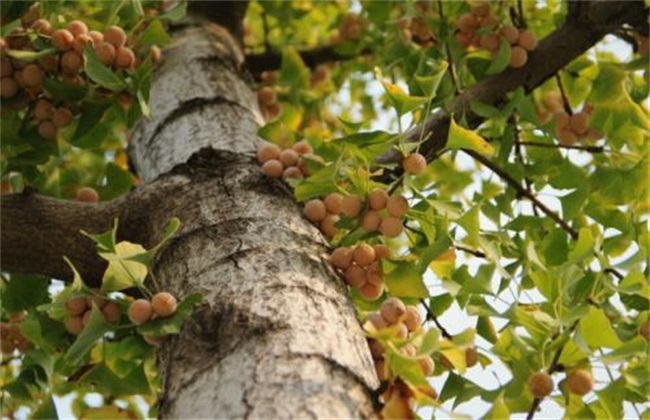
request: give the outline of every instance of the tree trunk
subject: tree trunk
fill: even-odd
[[[256,121],[259,117],[255,95],[244,80],[240,49],[224,29],[212,24],[190,25],[179,31],[153,81],[150,103],[154,116],[138,125],[131,140],[131,154],[142,180],[151,184],[172,182],[178,185],[177,194],[165,200],[164,207],[173,211],[152,210],[150,225],[163,226],[165,217],[177,216],[182,222],[182,229],[158,257],[154,268],[156,287],[182,297],[196,291],[204,292],[206,303],[176,338],[162,348],[159,359],[163,385],[159,416],[176,418],[219,417],[254,417],[277,418],[314,417],[377,417],[371,390],[379,386],[365,339],[347,295],[346,287],[326,262],[327,244],[315,228],[303,219],[287,185],[263,176],[254,158],[258,142]]]

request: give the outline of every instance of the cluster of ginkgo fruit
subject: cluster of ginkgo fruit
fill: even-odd
[[[277,145],[270,143],[265,143],[260,146],[257,151],[257,158],[262,167],[264,174],[273,178],[286,180],[291,179],[301,180],[310,174],[307,164],[307,160],[316,161],[322,161],[317,155],[313,154],[313,150],[307,142],[302,141],[294,144],[291,148],[287,148],[283,150]]]
[[[406,306],[399,298],[391,297],[382,302],[379,311],[368,314],[365,320],[371,324],[378,331],[389,329],[393,334],[394,338],[401,342],[405,343],[400,347],[400,352],[406,356],[416,359],[424,375],[429,376],[433,374],[435,366],[433,359],[428,355],[418,355],[418,349],[413,343],[405,341],[409,338],[409,334],[419,330],[423,320],[421,315],[415,306]],[[368,342],[379,380],[387,380],[389,377],[389,371],[385,361],[385,348],[380,341],[370,338]]]
[[[592,105],[586,104],[580,112],[576,112],[570,115],[563,110],[556,113],[555,118],[556,125],[555,132],[560,144],[565,145],[571,145],[582,139],[597,140],[602,138],[602,133],[595,129],[590,127],[589,122],[593,109]]]
[[[364,29],[367,25],[366,21],[355,14],[350,13],[343,16],[339,25],[338,29],[331,34],[329,39],[331,43],[336,44],[344,41],[355,42],[359,40]]]
[[[282,105],[278,101],[277,95],[274,89],[270,86],[262,86],[258,91],[258,103],[263,115],[266,120],[273,120],[279,117],[282,111]]]
[[[347,284],[358,289],[362,298],[369,301],[373,301],[379,298],[384,292],[384,284],[381,263],[382,259],[386,258],[390,258],[390,250],[386,245],[380,244],[370,245],[366,243],[359,243],[354,248],[343,246],[336,248],[332,253],[330,257],[330,261],[333,266],[341,271]]]
[[[0,323],[0,350],[2,354],[9,355],[13,354],[16,349],[21,353],[24,353],[32,347],[32,343],[24,336],[20,329],[20,324],[26,316],[26,311],[21,311],[19,312],[9,314],[9,321]]]
[[[119,324],[122,318],[123,306],[119,302],[108,297],[94,288],[89,295],[85,294],[72,297],[65,301],[66,316],[64,320],[65,330],[74,335],[80,335],[89,322],[93,304],[99,309],[104,320],[110,324]],[[127,314],[130,321],[136,325],[141,325],[153,319],[171,317],[177,310],[177,299],[168,292],[161,292],[154,295],[150,301],[146,299],[136,299],[129,304]],[[143,333],[143,339],[152,345],[157,346],[164,342],[165,336],[158,337]]]
[[[511,47],[510,60],[509,66],[513,68],[519,68],[524,66],[528,60],[528,53],[537,47],[537,39],[531,31],[508,25],[500,27],[498,19],[491,13],[490,4],[485,1],[472,6],[470,13],[466,13],[459,16],[456,23],[457,31],[455,36],[458,43],[465,48],[472,46],[490,51],[494,60],[503,38]]]
[[[582,368],[577,368],[568,372],[566,376],[566,384],[570,392],[579,396],[584,396],[592,390],[594,385],[594,380],[590,371]],[[554,384],[552,376],[546,372],[541,371],[532,374],[529,378],[527,384],[531,393],[535,398],[542,399],[550,395],[554,388]]]
[[[58,98],[47,86],[48,79],[75,86],[85,86],[89,81],[84,71],[84,52],[88,45],[92,47],[98,58],[103,64],[116,70],[130,71],[138,67],[142,60],[134,52],[135,46],[127,44],[128,39],[124,29],[119,26],[110,26],[102,32],[90,30],[86,24],[79,20],[72,20],[62,27],[56,28],[60,21],[51,22],[39,16],[39,4],[33,4],[21,19],[21,26],[10,31],[5,37],[0,39],[1,73],[0,95],[6,104],[17,110],[28,109],[28,113],[41,137],[52,140],[56,139],[59,130],[69,126],[80,112],[80,102]],[[155,61],[160,59],[160,48],[152,47],[146,54],[150,54]],[[31,56],[25,52],[44,53]],[[45,53],[51,48],[52,53]]]

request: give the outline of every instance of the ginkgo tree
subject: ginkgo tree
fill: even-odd
[[[559,407],[567,418],[647,417],[650,392],[647,350],[650,337],[648,266],[648,7],[644,1],[543,2],[523,1],[265,1],[165,2],[136,0],[104,1],[2,2],[1,286],[2,415],[57,418],[57,396],[73,393],[71,410],[76,417],[374,417],[397,418],[462,416],[500,418]],[[490,386],[476,378],[497,373],[500,380]],[[608,40],[627,50],[626,54],[605,48]]]

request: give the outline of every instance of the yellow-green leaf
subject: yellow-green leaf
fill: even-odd
[[[452,115],[449,130],[446,147],[452,149],[465,149],[472,150],[483,155],[492,156],[495,151],[492,145],[491,145],[479,135],[472,131],[457,125]]]

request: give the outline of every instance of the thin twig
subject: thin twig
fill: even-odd
[[[548,143],[529,141],[520,141],[515,143],[515,145],[529,146],[533,147],[550,148],[558,148],[569,149],[580,150],[592,153],[602,153],[606,151],[603,146],[592,146],[570,145],[565,145],[552,143]]]
[[[427,320],[430,320],[434,322],[436,326],[441,332],[442,336],[448,339],[452,339],[452,335],[441,325],[437,317],[433,313],[430,308],[426,303],[424,299],[420,299],[421,304],[425,307],[427,315]]]
[[[556,213],[550,209],[544,204],[533,194],[529,191],[503,169],[482,155],[471,150],[462,149],[468,154],[478,161],[497,175],[509,185],[517,190],[519,195],[527,198],[542,212],[553,220],[574,239],[578,239],[578,231],[573,228],[563,219]]]
[[[449,42],[445,42],[444,45],[448,63],[449,65],[448,69],[451,79],[453,85],[455,90],[455,94],[458,94],[460,91],[457,79],[455,72],[455,67],[454,63],[449,46]],[[445,29],[446,27],[446,21],[444,13],[443,8],[442,0],[438,0],[438,11],[441,22],[445,22]]]
[[[569,103],[568,98],[564,89],[559,72],[555,74],[555,76],[563,101],[564,108],[566,113],[569,115],[573,115],[573,112]]]
[[[454,248],[461,251],[471,254],[477,257],[484,258],[488,257],[487,256],[484,252],[476,250],[469,249],[459,245],[454,245]]]

